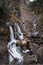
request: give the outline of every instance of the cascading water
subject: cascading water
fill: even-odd
[[[23,61],[23,55],[22,57],[21,52],[16,51],[19,49],[16,47],[16,39],[15,41],[13,30],[11,26],[9,26],[10,32],[10,41],[7,46],[8,48],[8,52],[10,53],[9,56],[9,63],[11,63],[14,59],[14,58],[18,59],[18,63],[19,62]]]
[[[21,41],[24,37],[23,38],[23,33],[22,33],[20,28],[18,24],[15,23],[15,30],[17,27],[17,31],[15,31],[16,35],[18,35],[18,36]]]
[[[19,25],[18,26],[15,22],[15,27],[17,28],[17,32],[15,32],[18,36],[20,40],[24,39],[23,33],[22,33],[20,28]],[[28,49],[24,50],[21,52],[26,53],[31,51]],[[16,29],[15,28],[15,30],[16,30]]]

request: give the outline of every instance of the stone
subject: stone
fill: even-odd
[[[31,34],[33,38],[34,36],[35,38],[39,36],[39,33],[38,32],[34,32]]]
[[[39,63],[43,63],[43,45],[39,47],[37,51],[37,55],[38,61]]]
[[[28,55],[26,57],[25,55],[24,61],[24,65],[29,65],[30,64],[37,63],[37,59],[36,55],[30,55],[32,56]],[[28,60],[27,61],[27,59],[28,59]]]
[[[39,44],[33,43],[29,43],[30,47],[32,53],[35,54],[37,53],[38,45]]]
[[[0,53],[3,54],[6,52],[7,48],[6,47],[6,43],[4,41],[0,40]]]

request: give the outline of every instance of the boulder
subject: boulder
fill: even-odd
[[[30,35],[32,35],[32,37],[36,38],[37,36],[38,38],[39,34],[38,32],[34,32]]]
[[[38,62],[42,64],[43,62],[43,44],[42,47],[41,45],[37,51],[37,54]]]

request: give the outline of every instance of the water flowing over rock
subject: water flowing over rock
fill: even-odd
[[[9,63],[11,63],[14,60],[14,58],[18,59],[18,62],[20,62],[23,61],[23,56],[21,56],[21,52],[19,52],[17,50],[20,50],[16,47],[16,41],[14,37],[14,33],[13,33],[13,30],[11,26],[8,27],[10,28],[10,41],[7,46],[8,47],[8,51],[11,55],[9,55]],[[11,55],[13,55],[11,56]],[[13,56],[13,57],[12,57]],[[12,59],[13,58],[13,59]]]
[[[23,38],[23,33],[22,33],[20,28],[18,24],[16,23],[14,24],[15,30],[14,34],[15,32],[15,37],[17,34],[19,38],[21,41],[24,37]]]

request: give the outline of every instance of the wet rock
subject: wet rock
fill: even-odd
[[[29,61],[32,61],[36,63],[37,63],[37,59],[36,55],[31,55],[30,58],[31,60]]]
[[[29,43],[30,47],[32,53],[35,54],[37,53],[38,45],[39,44],[33,43]]]
[[[0,26],[0,35],[3,34],[4,35],[9,33],[9,28],[6,26]]]
[[[43,37],[39,36],[41,37],[36,38],[32,38],[32,42],[38,44],[38,45],[43,44]]]
[[[24,58],[24,64],[27,65],[35,63],[37,63],[37,59],[36,55],[30,55],[32,56],[28,55]],[[28,60],[27,61],[27,59],[28,59]]]
[[[8,53],[6,52],[5,54],[1,56],[3,58],[0,59],[1,63],[6,64],[8,64],[8,60],[9,62],[8,57]]]
[[[0,63],[0,65],[5,65],[7,64]]]
[[[1,65],[4,65],[8,63],[8,55],[7,48],[7,44],[9,40],[9,29],[6,25],[4,26],[0,26],[0,61]]]
[[[37,36],[38,38],[39,34],[38,32],[34,32],[30,35],[32,35],[32,37],[36,38]]]
[[[9,63],[8,62],[8,57],[7,46],[7,42],[9,41],[4,42],[6,41],[0,39],[0,63],[5,64]]]
[[[3,54],[6,52],[7,48],[6,44],[7,45],[6,43],[8,42],[5,43],[4,41],[0,40],[0,53]]]
[[[39,47],[38,51],[37,49],[38,61],[39,63],[43,63],[43,46],[42,46],[40,47]]]
[[[41,35],[40,38],[43,39],[43,35]]]

